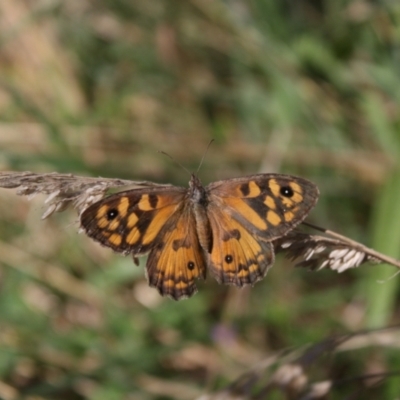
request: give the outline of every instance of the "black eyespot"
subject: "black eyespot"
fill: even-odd
[[[289,186],[284,186],[280,188],[280,193],[282,196],[290,198],[291,197],[295,194],[294,193],[293,189]]]
[[[115,219],[118,215],[119,213],[117,209],[111,209],[107,211],[107,218],[109,221]]]
[[[191,261],[189,262],[188,262],[187,266],[189,270],[193,270],[195,267],[195,263]]]
[[[226,257],[225,255],[225,259],[226,263],[230,264],[233,260],[233,257],[231,255],[227,255]]]

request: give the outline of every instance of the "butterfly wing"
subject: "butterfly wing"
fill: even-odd
[[[121,253],[139,255],[148,253],[157,241],[162,230],[171,217],[181,208],[186,192],[184,188],[164,189],[135,189],[117,193],[107,197],[86,208],[82,213],[80,218],[81,226],[89,237],[114,250]]]
[[[147,263],[147,275],[150,286],[156,287],[161,295],[165,295],[177,300],[190,297],[198,291],[195,284],[195,278],[206,278],[206,263],[204,257],[204,253],[200,245],[196,229],[196,222],[192,210],[188,204],[185,204],[183,210],[172,218],[175,220],[162,231],[162,238],[150,252]]]
[[[248,177],[216,182],[206,187],[209,203],[207,210],[212,236],[212,244],[209,256],[209,265],[213,274],[219,282],[242,286],[246,284],[253,284],[264,277],[274,260],[274,253],[271,241],[286,234],[305,218],[318,199],[318,189],[314,184],[304,179],[287,175],[269,174],[261,174]]]
[[[248,177],[232,179],[213,183],[207,186],[208,195],[211,202],[222,209],[251,232],[261,238],[270,241],[283,236],[304,220],[310,211],[315,205],[318,199],[319,193],[317,186],[313,183],[305,179],[288,175],[270,174],[259,174]]]
[[[86,209],[81,215],[81,225],[88,236],[117,252],[128,254],[139,255],[150,253],[146,264],[147,276],[150,285],[156,287],[162,295],[166,295],[176,299],[190,296],[196,292],[194,280],[205,276],[205,265],[203,253],[197,238],[195,222],[190,209],[185,202],[186,190],[182,188],[160,188],[136,189],[117,193],[99,201]]]
[[[259,239],[255,236],[239,222],[232,218],[219,207],[211,203],[208,208],[208,217],[212,234],[212,243],[209,255],[208,265],[213,275],[220,284],[231,284],[240,287],[247,284],[253,284],[263,278],[274,261],[274,251],[271,243]]]

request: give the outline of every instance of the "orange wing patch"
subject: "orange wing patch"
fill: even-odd
[[[258,229],[262,231],[267,229],[268,226],[264,218],[262,218],[256,210],[247,203],[244,199],[232,197],[224,197],[224,203],[234,210],[239,211],[243,215],[245,215],[247,220]]]
[[[165,223],[172,215],[176,209],[176,205],[172,205],[166,206],[160,209],[154,214],[150,223],[147,228],[143,234],[142,241],[143,245],[147,245],[152,243],[161,230]],[[137,228],[132,228],[135,229]]]

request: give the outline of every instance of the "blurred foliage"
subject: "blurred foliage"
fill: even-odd
[[[2,170],[56,171],[185,184],[188,175],[157,150],[165,151],[190,170],[196,169],[210,139],[216,139],[199,174],[204,182],[258,172],[277,171],[301,175],[319,184],[322,196],[310,219],[319,225],[333,229],[393,256],[400,257],[400,174],[400,102],[399,87],[400,5],[393,1],[337,0],[270,1],[266,0],[152,0],[40,1],[18,0],[0,2],[0,165]],[[155,290],[147,287],[143,272],[144,259],[140,267],[77,234],[76,217],[68,213],[41,223],[39,202],[16,199],[14,193],[0,192],[0,399],[189,399],[224,387],[263,359],[286,348],[300,347],[338,333],[399,323],[397,284],[394,268],[366,267],[339,276],[328,270],[315,274],[289,268],[287,262],[279,258],[267,278],[252,288],[238,289],[219,286],[211,279],[199,285],[199,293],[189,300],[178,302],[161,298]],[[399,362],[398,343],[391,343],[387,352],[372,346],[362,354],[349,352],[327,362],[308,379],[338,379],[395,369]],[[388,377],[379,383],[380,398],[394,398],[399,381]],[[350,387],[338,385],[332,389],[332,398],[344,398]],[[376,391],[359,392],[362,398],[376,398]]]

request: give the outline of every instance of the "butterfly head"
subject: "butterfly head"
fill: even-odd
[[[192,173],[191,178],[189,182],[189,195],[192,202],[199,204],[206,205],[207,203],[207,196],[206,191],[200,180],[196,174]]]

